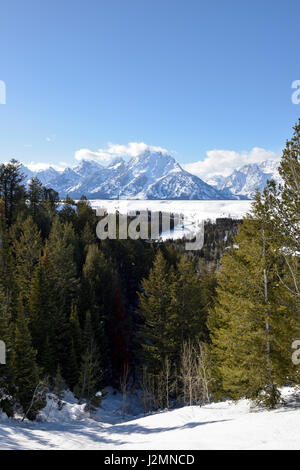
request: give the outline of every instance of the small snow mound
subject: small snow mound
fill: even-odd
[[[64,396],[64,400],[59,403],[56,397],[51,394],[47,394],[47,404],[45,408],[39,413],[39,420],[46,422],[64,422],[81,421],[85,419],[87,415],[84,410],[86,404],[78,404],[78,402],[74,396],[71,392],[65,392]]]

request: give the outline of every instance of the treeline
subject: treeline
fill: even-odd
[[[199,314],[201,318],[191,327],[195,329],[194,338],[199,333],[208,340],[208,333],[205,325],[209,301],[215,283],[212,269],[207,268],[204,261],[185,257],[171,243],[162,245],[141,240],[110,240],[100,241],[96,236],[97,216],[84,196],[76,203],[68,198],[61,204],[57,192],[43,186],[37,178],[33,178],[26,189],[20,163],[13,160],[8,164],[0,165],[0,229],[1,233],[0,262],[0,339],[6,343],[7,358],[6,365],[0,366],[0,407],[11,417],[17,412],[33,420],[45,403],[45,394],[49,391],[59,394],[63,388],[70,388],[78,399],[86,401],[86,409],[92,411],[99,403],[99,396],[95,393],[108,385],[124,389],[124,379],[126,388],[141,388],[144,364],[142,357],[148,329],[144,322],[148,321],[139,305],[139,297],[150,273],[151,279],[162,262],[164,275],[173,293],[173,306],[176,301],[176,291],[181,281],[187,276],[187,290],[177,295],[191,295],[194,300],[187,301],[184,313],[185,332],[181,334],[187,336],[188,323],[192,321],[190,310],[197,306],[194,318]],[[166,320],[166,329],[170,322],[171,318]],[[179,306],[176,314],[179,322]],[[149,328],[149,340],[153,336]],[[176,347],[180,348],[179,340]]]
[[[202,404],[214,399],[247,397],[272,408],[280,401],[280,386],[300,384],[299,368],[291,361],[293,340],[300,338],[299,306],[300,200],[300,122],[291,140],[287,142],[279,170],[284,183],[277,188],[274,182],[269,183],[263,194],[257,194],[252,210],[239,226],[233,220],[221,220],[205,225],[205,243],[202,250],[185,252],[183,240],[152,243],[142,240],[99,240],[96,236],[97,216],[84,196],[76,203],[68,198],[60,205],[58,193],[44,186],[34,177],[26,189],[20,163],[13,161],[0,167],[0,297],[0,339],[6,342],[7,364],[0,366],[0,406],[10,417],[17,413],[34,420],[45,404],[45,394],[50,391],[60,401],[63,388],[69,388],[91,414],[102,398],[96,393],[109,385],[121,389],[125,398],[130,390],[139,390],[146,411],[185,404]]]

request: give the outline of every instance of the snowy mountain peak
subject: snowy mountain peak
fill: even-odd
[[[103,170],[104,166],[99,163],[95,161],[89,160],[81,160],[79,164],[72,170],[79,175],[84,177],[89,175],[93,172],[97,172]]]
[[[173,157],[164,152],[147,150],[143,153],[126,161],[120,157],[111,162],[107,167],[95,161],[83,160],[73,168],[66,168],[62,173],[52,168],[34,173],[24,167],[28,179],[34,175],[38,176],[44,185],[58,191],[61,197],[66,197],[67,194],[74,199],[80,198],[83,194],[92,199],[175,199],[213,200],[232,199],[239,199],[228,191],[220,191],[206,183],[196,176],[185,171]]]
[[[266,185],[267,180],[274,179],[277,183],[282,182],[278,171],[279,161],[267,160],[260,163],[247,164],[233,171],[232,174],[225,178],[219,175],[211,176],[206,181],[218,189],[223,191],[226,190],[237,196],[245,197],[252,199],[256,190],[262,191]]]
[[[113,169],[114,167],[114,169],[119,168],[125,163],[124,159],[121,157],[117,157],[111,162],[110,162],[107,168]]]

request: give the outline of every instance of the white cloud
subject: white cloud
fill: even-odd
[[[260,163],[266,160],[279,160],[281,157],[272,151],[257,147],[253,147],[250,151],[237,152],[232,150],[211,150],[206,152],[206,157],[204,160],[182,165],[186,170],[202,178],[208,178],[215,174],[220,175],[227,176],[232,173],[233,170],[246,164],[255,163]]]
[[[31,170],[32,172],[36,172],[49,169],[51,167],[58,171],[63,171],[67,165],[61,165],[51,164],[40,162],[35,162],[31,161],[31,162],[27,164],[25,162],[24,165],[25,166]]]
[[[232,150],[220,150],[216,149],[207,151],[206,156],[203,160],[192,163],[181,165],[184,169],[206,180],[214,175],[228,176],[235,169],[250,163],[260,163],[266,160],[279,160],[280,156],[272,151],[257,147],[253,147],[250,151],[237,152]],[[173,151],[169,152],[161,147],[148,145],[142,142],[131,142],[124,145],[108,143],[107,148],[101,148],[97,151],[93,151],[89,149],[81,149],[75,152],[75,159],[78,161],[85,160],[96,161],[102,164],[107,165],[113,160],[118,157],[130,158],[131,157],[137,157],[148,150],[154,152],[160,152],[164,154],[173,154],[177,152]],[[62,171],[69,165],[65,162],[60,162],[56,165],[51,165],[46,163],[34,162],[33,161],[28,164],[24,164],[32,171],[47,170],[50,166],[59,171]]]
[[[84,160],[89,160],[96,161],[103,164],[107,164],[117,157],[136,157],[142,154],[147,150],[155,152],[168,153],[166,149],[156,146],[150,146],[142,142],[130,142],[129,144],[123,145],[108,143],[107,148],[96,151],[95,152],[88,149],[81,149],[75,152],[75,158],[77,161]]]

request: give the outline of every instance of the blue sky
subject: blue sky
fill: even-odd
[[[57,164],[73,164],[75,152],[85,149],[105,154],[108,143],[125,145],[129,142],[142,142],[167,149],[183,164],[205,159],[208,151],[235,152],[214,154],[215,161],[235,155],[235,160],[255,159],[257,148],[267,150],[266,155],[279,154],[299,115],[300,106],[291,102],[291,83],[300,78],[300,2],[295,0],[233,0],[42,0],[7,0],[1,3],[0,30],[0,79],[6,82],[7,103],[0,106],[0,161],[6,161],[13,156],[21,161]]]

